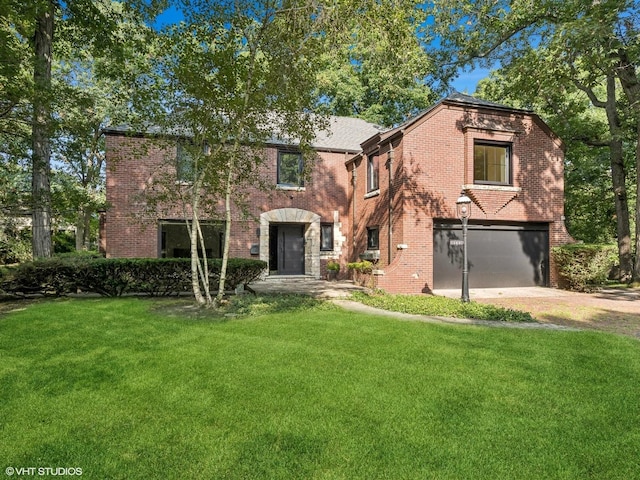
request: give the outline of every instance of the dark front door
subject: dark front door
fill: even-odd
[[[283,275],[300,275],[304,274],[304,225],[277,225],[277,266],[278,274]]]

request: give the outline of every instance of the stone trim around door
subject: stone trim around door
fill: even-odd
[[[321,216],[309,211],[296,208],[283,208],[265,212],[260,215],[260,260],[269,263],[270,233],[270,224],[304,224],[305,254],[305,274],[320,279],[320,234]]]

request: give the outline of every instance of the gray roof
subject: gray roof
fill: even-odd
[[[312,146],[318,150],[324,150],[357,153],[361,151],[360,144],[372,136],[383,131],[382,127],[372,124],[361,119],[349,117],[329,116],[326,129],[318,131]],[[162,130],[159,126],[149,125],[145,127],[144,134],[151,135],[189,136],[190,132],[185,129],[175,128],[168,130]],[[133,133],[131,126],[121,125],[105,128],[105,133]],[[284,145],[292,143],[277,138],[273,138],[267,143]]]
[[[517,111],[523,111],[530,112],[530,110],[524,110],[511,107],[501,104],[481,99],[471,96],[457,92],[454,92],[442,100],[444,102],[450,101],[448,102],[462,103],[471,105],[476,106],[481,106],[504,110]]]
[[[313,143],[314,148],[321,150],[332,150],[347,151],[356,153],[361,151],[361,143],[384,130],[380,127],[358,118],[333,116],[329,118],[328,131],[320,131]]]

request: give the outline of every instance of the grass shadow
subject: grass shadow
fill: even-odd
[[[259,295],[240,295],[227,298],[218,309],[209,309],[198,306],[192,299],[158,298],[152,300],[153,304],[151,310],[155,313],[195,321],[215,321],[222,322],[234,319],[279,313],[290,313],[320,309],[328,309],[335,308],[329,302],[303,294],[263,294]]]

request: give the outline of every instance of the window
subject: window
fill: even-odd
[[[324,251],[333,251],[333,224],[322,224],[320,232],[320,249]]]
[[[367,192],[371,192],[379,189],[379,185],[378,156],[372,154],[367,157]]]
[[[279,186],[294,187],[300,187],[304,186],[303,175],[303,171],[304,165],[301,153],[294,152],[278,151],[277,176],[277,183]]]
[[[495,184],[510,184],[510,167],[511,145],[499,144],[478,143],[474,145],[474,182],[478,183]]]
[[[376,226],[372,228],[367,228],[367,250],[379,250],[379,230]]]
[[[177,149],[176,168],[177,180],[183,182],[191,182],[194,180],[195,172],[195,162],[192,154],[189,150],[190,146],[182,142],[178,142]]]
[[[191,254],[191,243],[186,223],[183,221],[161,221],[159,225],[159,237],[160,242],[159,255],[162,258],[189,258]],[[221,258],[224,235],[224,223],[203,222],[201,227],[204,239],[207,258]]]

